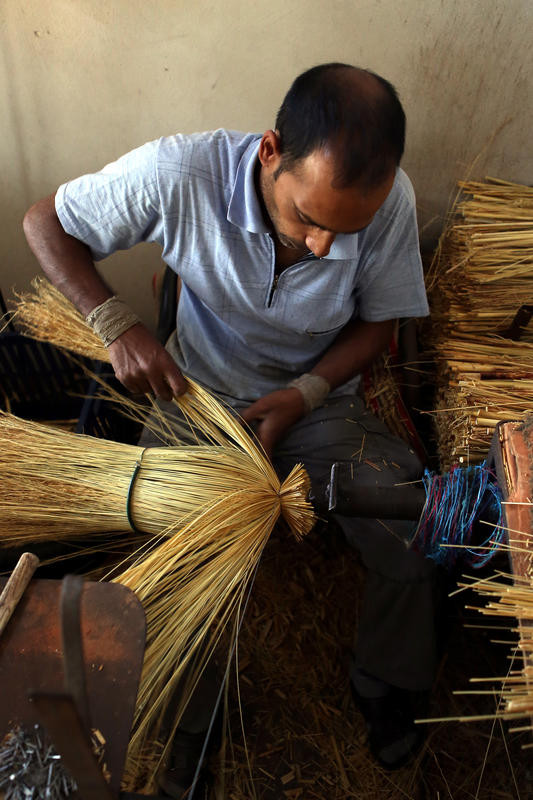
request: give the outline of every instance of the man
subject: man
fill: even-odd
[[[30,209],[23,222],[28,241],[47,275],[89,320],[108,346],[111,361],[119,379],[133,392],[152,392],[163,402],[186,391],[188,375],[229,401],[251,425],[280,472],[286,473],[296,460],[304,463],[313,482],[322,481],[334,461],[352,461],[358,482],[389,485],[418,478],[421,468],[415,456],[366,410],[356,394],[359,373],[388,345],[396,318],[428,314],[419,255],[413,189],[399,165],[404,146],[405,116],[393,86],[376,74],[343,64],[327,64],[313,68],[296,79],[279,110],[275,128],[262,136],[224,131],[166,138],[142,146],[97,173],[76,179]],[[337,521],[368,567],[367,587],[350,675],[353,694],[367,720],[371,750],[382,765],[392,768],[402,765],[419,743],[420,735],[412,724],[414,693],[430,689],[435,660],[431,566],[404,545],[411,526],[397,521],[387,524],[337,516]],[[167,264],[181,276],[177,329],[165,349],[114,295],[94,267],[94,261],[142,241],[158,241]]]

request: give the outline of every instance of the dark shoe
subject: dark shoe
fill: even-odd
[[[205,800],[208,795],[208,784],[206,767],[204,762],[201,766],[194,792],[190,795],[206,737],[207,732],[190,733],[186,731],[178,729],[173,740],[168,765],[158,778],[159,788],[169,797],[178,800],[188,800],[189,796],[193,800]]]
[[[399,769],[408,763],[420,749],[426,736],[426,725],[414,725],[414,719],[423,716],[428,693],[412,692],[388,685],[386,693],[377,697],[362,697],[350,680],[351,690],[355,704],[361,712],[366,722],[369,746],[373,756],[384,769],[391,770]]]

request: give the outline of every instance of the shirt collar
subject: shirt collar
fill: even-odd
[[[259,137],[252,141],[242,155],[238,166],[231,196],[228,207],[227,218],[229,222],[252,233],[267,233],[271,232],[264,219],[260,202],[256,191],[254,175],[257,161],[257,155],[261,138]]]
[[[252,233],[269,234],[271,231],[264,219],[261,204],[257,195],[255,180],[255,170],[261,137],[259,135],[248,146],[241,157],[237,170],[232,192],[228,206],[227,217],[229,222]],[[339,234],[335,239],[328,254],[324,259],[345,260],[353,259],[357,256],[358,248],[358,234]]]

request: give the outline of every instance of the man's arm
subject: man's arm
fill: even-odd
[[[367,322],[360,320],[355,320],[347,324],[310,373],[325,378],[333,390],[363,371],[389,344],[396,320],[388,320],[381,322]],[[241,413],[244,420],[250,422],[259,421],[256,432],[267,453],[271,454],[275,445],[292,424],[299,420],[305,413],[303,396],[297,388],[286,388],[271,393],[259,399]]]
[[[26,214],[23,223],[24,231],[30,247],[48,278],[79,310],[85,316],[114,294],[102,279],[95,267],[90,250],[85,244],[65,232],[56,213],[54,194],[33,205]],[[161,399],[168,400],[185,392],[188,384],[171,357],[164,348],[142,323],[138,323],[119,336],[108,348],[111,363],[118,378],[133,393],[153,393]]]
[[[386,349],[390,342],[394,328],[395,320],[388,320],[380,322],[367,322],[357,319],[345,326],[333,343],[310,373],[326,378],[333,390],[366,369],[380,353]]]

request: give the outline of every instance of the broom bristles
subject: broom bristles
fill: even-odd
[[[147,638],[143,671],[125,775],[127,789],[152,789],[155,770],[154,753],[161,759],[165,751],[156,745],[164,709],[178,682],[182,694],[174,723],[175,727],[201,673],[225,626],[240,607],[264,547],[280,514],[298,538],[308,532],[316,520],[308,499],[309,479],[303,467],[297,464],[282,485],[264,451],[229,410],[191,380],[188,392],[176,401],[191,426],[207,444],[191,447],[140,448],[57,431],[4,414],[0,418],[1,471],[5,478],[2,501],[12,524],[20,512],[16,540],[35,540],[40,531],[57,538],[61,528],[74,538],[98,531],[129,531],[131,524],[155,537],[142,546],[133,562],[116,566],[113,579],[131,588],[141,600],[147,617]],[[20,295],[14,316],[27,334],[84,356],[109,362],[107,350],[70,303],[45,280],[36,279],[33,294]],[[162,437],[177,441],[176,428],[154,410],[146,422]],[[128,412],[138,416],[144,413],[132,402]],[[0,520],[0,532],[5,543],[7,531]]]

